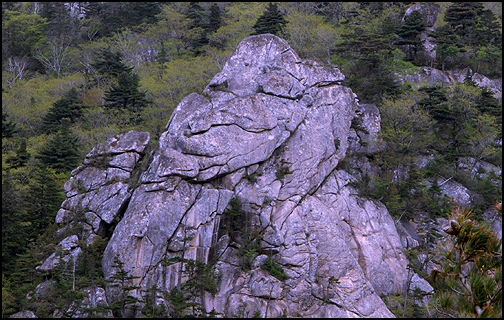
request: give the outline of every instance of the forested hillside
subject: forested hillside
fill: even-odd
[[[128,130],[148,131],[155,142],[163,131],[173,111],[182,98],[192,92],[200,93],[233,53],[239,42],[249,35],[272,33],[284,39],[303,58],[337,66],[346,77],[343,83],[356,93],[361,104],[376,104],[381,114],[381,151],[369,157],[367,161],[380,168],[378,176],[363,175],[357,184],[363,196],[381,200],[395,219],[411,220],[420,212],[432,218],[446,217],[453,200],[442,197],[435,176],[450,178],[479,196],[471,209],[476,221],[483,222],[482,213],[502,198],[501,174],[484,168],[502,168],[502,95],[488,87],[475,85],[474,74],[492,79],[502,79],[502,4],[491,2],[436,2],[439,13],[429,25],[420,11],[405,12],[417,2],[283,2],[277,3],[213,2],[2,2],[2,315],[7,316],[30,306],[40,316],[50,316],[58,303],[70,303],[74,300],[58,300],[57,292],[44,304],[34,306],[25,295],[49,275],[35,269],[53,250],[59,238],[55,218],[64,196],[63,185],[93,146]],[[98,242],[90,251],[88,266],[78,266],[79,286],[102,281],[99,264],[105,244]],[[418,74],[432,69],[465,74],[464,82],[448,84],[412,81]],[[60,283],[60,294],[77,285],[50,275]],[[420,168],[417,164],[427,157],[430,163]],[[359,129],[358,120],[351,127]]]

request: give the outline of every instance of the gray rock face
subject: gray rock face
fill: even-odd
[[[166,264],[167,259],[176,257],[212,263],[220,277],[217,294],[204,293],[198,300],[208,311],[213,309],[226,315],[259,313],[263,316],[344,317],[393,317],[378,294],[404,294],[407,281],[407,261],[393,220],[380,202],[359,198],[351,184],[356,178],[336,167],[347,154],[352,137],[371,143],[379,130],[379,112],[375,106],[358,104],[355,93],[340,84],[344,77],[337,68],[302,59],[280,38],[268,34],[245,38],[221,71],[210,82],[201,95],[193,93],[185,97],[176,108],[150,157],[144,156],[149,134],[131,132],[113,139],[106,145],[93,150],[65,186],[67,197],[56,219],[60,224],[70,223],[77,207],[81,205],[89,228],[84,240],[103,235],[109,226],[119,219],[104,253],[102,264],[105,277],[109,280],[116,270],[112,262],[117,255],[124,263],[124,269],[136,278],[131,283],[141,288],[131,293],[140,296],[155,283],[161,291],[168,292],[188,277],[181,275],[182,262]],[[224,226],[232,198],[239,198],[244,216],[241,222],[260,234],[257,240],[261,247],[246,269],[238,249],[246,244]],[[283,270],[289,279],[279,280],[261,267],[269,257]],[[366,133],[358,133],[351,128],[352,118],[361,117]],[[139,162],[150,163],[138,178],[139,185],[128,184],[135,176]],[[108,286],[105,293],[109,304],[118,298],[118,291]],[[73,237],[61,244],[71,248]],[[96,164],[106,161],[107,168]],[[161,302],[170,307],[169,300]]]

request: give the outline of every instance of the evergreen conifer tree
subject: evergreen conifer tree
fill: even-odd
[[[476,108],[482,113],[486,113],[497,118],[497,123],[502,123],[502,105],[497,99],[493,97],[494,92],[489,89],[487,86],[481,88],[481,93]]]
[[[25,252],[28,241],[26,235],[27,223],[26,218],[26,213],[23,202],[18,190],[14,184],[12,176],[8,174],[2,174],[2,274],[6,274],[9,275],[13,273],[16,260],[19,254],[21,254]]]
[[[110,89],[106,94],[104,99],[106,102],[105,107],[109,109],[109,110],[114,109],[117,111],[127,111],[131,113],[131,120],[135,125],[142,121],[140,113],[143,108],[147,106],[150,102],[146,97],[146,93],[138,90],[140,78],[137,74],[130,72],[122,72],[118,77],[118,84]]]
[[[210,33],[214,32],[220,28],[222,24],[222,20],[221,13],[219,6],[215,3],[212,3],[212,4],[210,8],[209,21],[208,25],[206,29],[208,33]]]
[[[161,44],[161,49],[157,55],[156,57],[156,61],[160,64],[162,64],[166,62],[168,62],[167,52],[165,47],[162,41]]]
[[[465,44],[472,46],[476,38],[476,26],[478,22],[478,16],[484,9],[482,3],[478,2],[453,2],[446,10],[444,19]]]
[[[403,38],[403,39],[395,43],[397,45],[405,45],[413,47],[414,55],[409,59],[413,60],[416,54],[421,48],[422,42],[419,38],[419,34],[425,30],[425,25],[423,21],[422,15],[419,10],[415,10],[406,17],[403,24],[399,28],[397,32],[398,35]]]
[[[70,120],[65,118],[62,121],[62,126],[59,133],[42,148],[36,158],[40,160],[45,165],[56,170],[56,172],[63,172],[72,170],[77,167],[81,160],[79,155],[77,138],[72,135],[70,131]]]
[[[26,139],[22,139],[20,142],[19,146],[17,147],[15,156],[11,158],[8,158],[6,161],[9,165],[13,169],[25,166],[30,158],[30,154],[27,152],[26,147]]]
[[[452,26],[448,24],[439,27],[429,34],[429,36],[435,38],[434,42],[436,45],[436,59],[440,61],[443,72],[444,72],[446,62],[453,61],[456,57],[462,46],[461,42],[459,38],[456,34]]]
[[[43,131],[46,133],[52,133],[57,132],[60,128],[61,124],[61,120],[64,118],[70,119],[71,123],[75,123],[75,121],[83,115],[83,111],[86,106],[85,106],[80,94],[75,88],[71,88],[70,90],[63,95],[63,97],[54,103],[42,120]]]
[[[6,112],[5,114],[2,108],[2,138],[8,138],[12,137],[15,132],[16,134],[16,130],[15,125],[12,121],[8,119],[8,115]]]
[[[284,26],[287,22],[282,15],[278,9],[276,4],[270,2],[265,12],[259,17],[257,21],[253,27],[254,31],[253,34],[256,35],[270,33],[278,36],[281,35]]]
[[[125,72],[129,72],[134,68],[126,66],[121,60],[122,58],[122,53],[118,52],[114,53],[109,49],[103,49],[99,54],[99,59],[90,65],[95,68],[98,73],[111,77],[117,78],[121,73]]]
[[[54,220],[62,202],[65,199],[63,191],[59,188],[57,183],[46,166],[39,166],[33,173],[33,179],[29,187],[29,191],[26,195],[24,202],[28,213],[30,225],[29,227],[27,236],[30,241],[35,241]]]
[[[446,89],[439,86],[433,86],[429,87],[422,87],[418,91],[427,93],[428,97],[420,100],[418,103],[423,109],[428,111],[436,121],[443,122],[449,121],[453,119],[453,116],[446,103],[448,99],[446,95]]]
[[[112,311],[115,317],[124,317],[125,313],[127,313],[126,306],[134,304],[140,301],[139,299],[129,294],[129,290],[137,289],[140,287],[130,285],[130,281],[138,277],[130,275],[129,272],[124,269],[124,262],[121,261],[117,254],[114,258],[114,264],[111,266],[116,269],[115,273],[112,275],[111,279],[105,281],[109,282],[110,286],[119,288],[121,292],[121,298],[115,301],[108,306]]]
[[[498,48],[502,49],[502,34],[500,30],[500,26],[495,15],[492,11],[488,9],[484,9],[477,17],[477,22],[475,28],[475,34],[476,41],[475,45],[482,46],[494,45]]]
[[[191,45],[195,55],[201,54],[200,48],[208,43],[207,32],[207,26],[204,22],[204,11],[198,2],[190,2],[186,17],[191,21],[189,28],[192,33],[192,38]]]

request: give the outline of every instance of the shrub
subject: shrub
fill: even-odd
[[[272,257],[268,257],[268,259],[263,263],[264,264],[260,267],[268,271],[269,274],[282,281],[284,281],[288,279],[289,278],[286,274],[283,268],[275,263],[271,258]]]

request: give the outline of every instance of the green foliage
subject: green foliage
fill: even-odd
[[[20,143],[15,152],[16,153],[14,157],[10,157],[6,159],[6,163],[8,163],[10,168],[16,169],[17,168],[26,166],[29,159],[30,159],[31,155],[27,152],[26,147],[27,147],[26,143],[26,139],[21,139]]]
[[[15,123],[11,122],[13,121],[8,119],[8,114],[5,113],[2,107],[2,138],[12,138],[15,132],[16,134]]]
[[[128,314],[126,307],[132,308],[136,307],[133,305],[141,300],[133,296],[128,292],[131,290],[140,288],[137,286],[131,285],[131,280],[138,278],[138,277],[130,275],[129,272],[124,269],[124,262],[121,261],[118,255],[115,255],[112,267],[116,269],[114,274],[110,278],[105,280],[112,287],[116,287],[120,289],[120,297],[116,300],[109,304],[109,308],[113,313],[115,317],[120,317]]]
[[[84,105],[79,93],[74,87],[65,93],[63,97],[54,103],[52,108],[49,111],[44,117],[42,121],[43,131],[46,133],[53,133],[57,132],[60,128],[62,119],[66,118],[70,119],[71,123],[75,123],[75,121],[83,115],[83,110],[86,106]]]
[[[259,17],[253,27],[255,35],[270,33],[276,35],[281,35],[284,27],[287,22],[283,16],[278,9],[277,4],[273,3],[269,3],[267,8],[265,12]]]
[[[396,296],[392,295],[384,296],[381,297],[387,306],[388,309],[398,318],[423,318],[427,317],[427,313],[415,303],[406,303],[405,296],[401,295]]]
[[[449,217],[449,226],[445,231],[448,235],[443,243],[438,246],[437,253],[439,267],[431,272],[431,281],[436,287],[436,292],[432,301],[434,307],[440,315],[452,315],[466,317],[502,317],[502,242],[487,223],[479,224],[469,219],[472,215],[470,211],[457,208],[453,209]]]
[[[25,235],[29,226],[25,207],[18,189],[14,183],[10,174],[2,174],[2,274],[10,274],[14,271],[14,267],[17,255],[25,252],[28,241]]]
[[[34,49],[42,47],[46,41],[46,35],[44,32],[44,27],[47,21],[38,14],[26,13],[13,10],[5,10],[2,14],[2,62],[6,61],[9,57],[28,57],[27,68],[31,71],[40,71],[41,67],[31,53],[35,50]]]
[[[394,97],[400,93],[400,89],[395,77],[387,66],[389,59],[393,57],[392,53],[394,49],[391,44],[392,42],[391,36],[385,36],[377,32],[367,30],[358,26],[350,32],[342,35],[343,41],[336,49],[336,52],[345,57],[351,58],[353,62],[347,70],[349,77],[345,79],[344,84],[348,86],[364,101],[368,103],[379,103],[385,95]]]
[[[207,32],[210,33],[217,31],[221,26],[223,23],[221,13],[221,11],[217,3],[212,3],[211,8],[210,6],[209,20],[208,25],[206,29]]]
[[[290,170],[288,165],[291,164],[284,159],[281,159],[280,161],[280,165],[276,172],[275,173],[276,178],[282,180],[287,174],[291,174],[293,172],[291,171]]]
[[[40,160],[45,165],[56,170],[56,172],[70,171],[77,167],[81,160],[79,152],[77,139],[70,133],[69,129],[70,121],[65,118],[59,133],[42,148],[36,158]]]
[[[141,110],[151,102],[146,97],[146,93],[138,90],[140,80],[138,75],[134,73],[123,72],[118,75],[118,85],[111,88],[106,94],[104,98],[106,102],[105,107],[109,110],[113,110],[117,112],[132,112],[130,121],[134,124],[138,124],[142,121],[141,114]]]
[[[397,34],[403,38],[395,43],[397,45],[401,45],[412,46],[414,51],[413,55],[409,54],[410,58],[408,59],[411,60],[417,55],[415,54],[419,51],[422,43],[419,37],[420,33],[421,33],[425,30],[425,26],[422,15],[419,10],[415,10],[405,17],[404,22],[398,29]]]
[[[289,278],[286,274],[283,268],[275,263],[271,258],[272,257],[268,257],[265,262],[260,267],[266,270],[267,270],[269,274],[270,274],[281,281],[285,281]]]
[[[161,290],[155,284],[143,292],[146,292],[145,300],[146,304],[142,310],[142,314],[146,317],[150,317],[154,318],[163,316],[166,312],[166,308],[164,304],[158,306],[156,303],[157,298],[162,297],[159,293]]]
[[[199,300],[203,295],[203,291],[207,291],[214,295],[217,293],[218,284],[220,277],[215,271],[212,265],[203,262],[198,260],[188,259],[178,257],[174,257],[167,260],[164,265],[170,265],[176,263],[183,263],[182,274],[189,278],[186,282],[179,284],[171,290],[169,294],[165,293],[165,298],[171,302],[171,317],[211,317],[216,315],[215,310],[209,312],[201,306]]]
[[[312,15],[293,9],[285,16],[287,23],[284,29],[285,37],[291,47],[303,58],[310,59],[326,63],[331,63],[331,57],[337,45],[341,31],[336,29],[321,16],[317,15]]]
[[[30,225],[28,230],[27,237],[29,241],[33,241],[38,238],[55,218],[61,204],[65,198],[63,191],[57,184],[54,178],[54,175],[49,168],[41,167],[33,172],[33,180],[29,187],[29,191],[24,201],[26,205],[26,209],[30,213],[29,218]]]
[[[232,198],[229,204],[230,207],[224,211],[221,228],[230,235],[231,239],[239,243],[239,246],[237,254],[241,259],[240,265],[243,270],[248,270],[251,268],[253,260],[258,256],[261,249],[260,242],[262,239],[263,234],[257,230],[254,226],[251,226],[251,219],[249,214],[242,210],[239,198]]]
[[[257,182],[258,178],[257,179],[256,173],[252,173],[248,175],[247,174],[246,178],[249,182],[253,183]]]
[[[420,20],[416,12],[401,20],[411,3],[389,2],[365,3],[278,3],[275,17],[266,15],[274,4],[241,2],[211,3],[164,3],[142,2],[120,3],[82,3],[85,18],[72,19],[61,3],[18,3],[3,3],[2,35],[3,89],[2,93],[3,233],[2,268],[6,278],[6,301],[6,315],[19,311],[30,303],[38,316],[51,316],[58,302],[56,298],[68,287],[68,270],[46,301],[26,302],[25,295],[45,277],[33,268],[50,254],[57,240],[69,232],[82,232],[82,224],[77,224],[56,236],[57,224],[47,224],[54,216],[62,185],[69,177],[69,171],[79,164],[81,156],[97,144],[128,130],[149,131],[152,137],[159,138],[172,112],[183,97],[192,92],[201,93],[209,81],[223,66],[241,40],[258,30],[262,22],[279,24],[282,30],[278,32],[302,58],[336,64],[346,76],[344,84],[350,86],[361,102],[377,103],[382,118],[381,135],[385,150],[369,158],[381,170],[376,177],[364,177],[358,182],[367,196],[382,200],[395,216],[411,217],[419,211],[428,212],[431,217],[443,217],[451,202],[439,193],[438,176],[449,177],[483,196],[484,201],[475,207],[475,212],[480,212],[501,193],[501,178],[492,173],[470,173],[457,165],[462,156],[475,158],[475,169],[482,160],[501,166],[502,147],[494,142],[502,135],[502,105],[488,88],[479,89],[472,86],[430,87],[417,91],[397,82],[394,74],[415,75],[426,62],[414,57],[419,45]],[[502,77],[502,40],[499,12],[492,3],[441,3],[441,12],[431,34],[436,45],[436,59],[431,66],[445,70],[466,68],[491,78]],[[237,244],[243,268],[247,267],[262,250],[259,245],[261,233],[247,225],[251,220],[250,213],[241,212],[235,216],[222,217]],[[78,260],[76,286],[99,283],[98,251],[90,255],[90,264],[85,267]],[[111,105],[141,94],[150,104],[133,103],[116,111],[106,105],[105,97],[114,98]],[[416,162],[427,148],[435,154],[435,160],[423,171],[407,164]],[[61,169],[54,168],[65,146],[70,158],[80,158],[70,166],[61,161]],[[40,180],[45,175],[37,168],[38,158],[48,160],[47,187]],[[59,123],[63,118],[69,118],[69,142],[62,139],[63,131]],[[279,163],[278,177],[282,178],[290,172],[287,163]],[[147,301],[147,316],[159,315],[160,309]],[[87,316],[105,315],[97,310],[87,310]],[[71,292],[67,301],[78,301],[77,292]],[[150,302],[156,293],[156,287],[146,295]],[[133,186],[137,184],[139,167],[131,181]],[[397,171],[406,175],[393,178],[392,172]],[[107,158],[95,164],[105,168]],[[405,315],[414,314],[409,303]],[[354,120],[352,126],[358,130],[361,126]],[[115,98],[110,96],[114,89],[119,93]],[[340,169],[349,164],[342,160]],[[30,197],[32,191],[41,197]]]
[[[123,54],[119,52],[112,52],[109,48],[103,49],[98,52],[98,59],[90,65],[96,70],[97,73],[110,77],[118,78],[121,73],[126,72],[130,72],[132,69],[132,67],[128,67],[125,63],[121,62]]]

